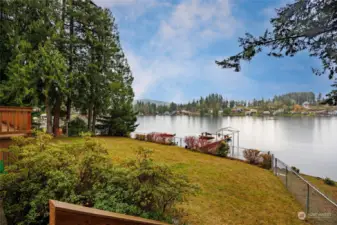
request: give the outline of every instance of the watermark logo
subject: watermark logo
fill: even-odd
[[[298,212],[298,218],[301,220],[305,220],[306,216],[305,212]]]

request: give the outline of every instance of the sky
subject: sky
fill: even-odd
[[[268,98],[289,92],[306,91],[325,94],[330,91],[332,82],[325,76],[317,76],[312,73],[312,68],[320,68],[320,61],[316,58],[309,57],[307,52],[303,52],[291,58],[274,58],[266,56],[266,51],[258,55],[250,62],[243,63],[241,72],[235,72],[231,69],[223,69],[215,64],[215,60],[220,60],[240,52],[237,40],[247,32],[258,35],[271,28],[270,18],[276,15],[274,8],[278,8],[293,0],[93,0],[97,5],[110,9],[115,17],[120,34],[120,40],[135,79],[133,85],[136,99],[149,99],[183,103],[214,93],[222,94],[226,99],[246,100]]]

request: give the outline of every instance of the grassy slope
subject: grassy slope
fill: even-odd
[[[323,179],[307,175],[301,174],[301,175],[311,183],[318,189],[322,192],[328,197],[335,202],[337,202],[337,182],[335,182],[335,186],[332,186],[325,184]]]
[[[198,225],[251,224],[264,224],[269,225],[273,224],[288,225],[305,224],[297,218],[297,212],[302,211],[299,205],[286,190],[280,180],[269,171],[240,162],[189,151],[178,147],[161,145],[133,140],[125,138],[100,138],[98,139],[105,142],[113,159],[119,161],[124,160],[135,156],[135,152],[140,146],[154,150],[153,159],[171,166],[177,171],[186,174],[193,183],[198,183],[202,190],[197,196],[190,196],[185,204],[181,205],[186,213],[185,217],[189,224]]]

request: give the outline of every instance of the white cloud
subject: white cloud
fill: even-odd
[[[156,0],[93,0],[93,2],[99,6],[110,9],[115,8],[119,10],[126,11],[128,15],[124,15],[124,19],[129,20],[135,20],[150,10],[154,8],[161,7],[166,7],[171,6],[171,3],[167,0],[158,1]]]
[[[152,45],[162,50],[175,56],[175,57],[180,56],[183,58],[193,57],[199,50],[208,46],[221,38],[231,38],[242,25],[231,15],[231,6],[228,0],[215,0],[211,1],[191,0],[183,2],[176,6],[171,15],[168,19],[161,22],[157,36],[152,41]]]
[[[159,91],[167,93],[167,100],[179,102],[186,101],[184,94],[183,85],[188,86],[188,80],[192,77],[195,79],[207,79],[207,81],[212,83],[216,79],[224,79],[228,73],[233,73],[232,71],[219,69],[214,62],[214,58],[197,57],[201,51],[216,41],[225,38],[229,39],[241,28],[241,24],[231,15],[231,5],[229,0],[187,0],[180,3],[171,8],[172,10],[167,17],[159,21],[159,25],[158,29],[148,43],[144,43],[145,51],[136,51],[135,49],[129,48],[125,51],[135,79],[133,85],[135,93],[135,98],[141,98],[152,90],[161,87]],[[138,6],[134,4],[134,1],[128,0],[130,10],[127,15],[129,15]],[[240,83],[239,79],[245,79],[242,74],[241,76],[236,73],[232,79],[235,84]],[[174,84],[176,80],[180,80],[182,85],[164,85],[165,82]],[[115,1],[114,6],[128,3]],[[213,72],[220,74],[218,78],[213,77]],[[145,5],[149,0],[136,1],[141,2]],[[156,95],[152,97],[156,100]]]

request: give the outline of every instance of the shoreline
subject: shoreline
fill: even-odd
[[[285,118],[294,117],[298,118],[302,117],[309,118],[322,118],[320,117],[329,118],[333,117],[332,118],[336,117],[337,119],[337,115],[308,115],[296,114],[290,115],[292,114],[276,115],[252,115],[254,116],[246,115],[226,115],[220,116],[206,115],[200,116],[202,115],[168,115],[153,114],[149,115],[136,115],[139,116],[143,117],[148,116],[161,116],[172,117],[179,116],[198,117],[203,117],[207,118],[212,117],[216,118],[227,117],[243,117],[262,118],[271,118],[269,117],[276,118]]]

